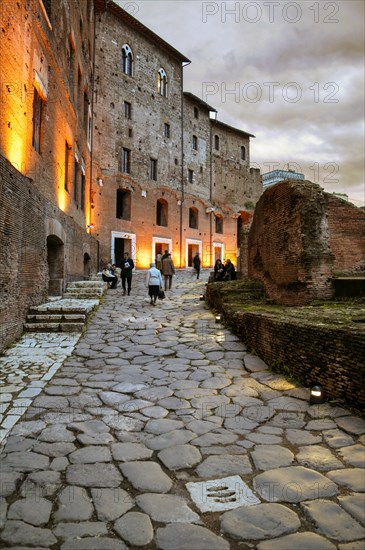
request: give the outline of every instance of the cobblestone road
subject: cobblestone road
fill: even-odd
[[[144,287],[145,273],[135,273],[131,296],[123,297],[120,290],[110,290],[80,340],[52,377],[42,372],[41,385],[25,372],[2,374],[8,389],[1,394],[8,410],[15,411],[19,397],[12,384],[23,383],[27,410],[10,431],[1,455],[0,546],[4,548],[30,548],[107,550],[134,548],[177,550],[255,549],[260,550],[364,550],[364,475],[365,421],[341,408],[328,404],[308,406],[308,390],[294,387],[280,376],[271,374],[261,360],[247,353],[243,344],[217,322],[198,295],[204,291],[204,280],[196,281],[192,273],[180,272],[173,282],[174,288],[155,307],[150,304]]]

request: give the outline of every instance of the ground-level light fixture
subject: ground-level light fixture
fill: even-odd
[[[90,224],[92,225],[87,225],[87,228],[91,229],[94,228],[94,225]]]
[[[221,314],[217,314],[215,317],[215,321],[216,323],[220,323],[222,319],[222,318]]]
[[[200,301],[204,301],[205,300],[205,296],[206,295],[202,294],[200,296]]]
[[[322,386],[318,385],[316,385],[311,388],[310,397],[310,404],[320,404],[324,403],[326,399],[325,392]]]

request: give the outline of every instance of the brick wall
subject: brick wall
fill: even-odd
[[[359,271],[364,264],[365,238],[364,211],[352,205],[323,192],[319,185],[308,182],[285,181],[268,188],[261,197],[256,207],[248,241],[248,277],[263,281],[268,298],[283,304],[304,304],[316,299],[327,299],[333,295],[332,277],[335,270],[342,269]]]
[[[64,283],[71,280],[84,278],[84,254],[90,257],[88,268],[91,272],[95,272],[98,252],[96,240],[88,235],[71,219],[55,206],[48,202],[34,186],[31,180],[21,175],[4,157],[0,155],[0,327],[0,351],[21,334],[26,311],[29,307],[46,301],[48,296],[49,270],[47,255],[47,237],[55,236],[56,231],[63,239],[61,277]]]
[[[246,345],[274,369],[287,375],[291,374],[299,379],[308,387],[318,383],[324,387],[329,399],[338,399],[348,405],[361,410],[365,410],[365,386],[364,381],[365,366],[364,362],[365,352],[365,338],[364,330],[355,330],[351,331],[338,328],[326,328],[315,326],[310,326],[299,321],[295,323],[273,318],[268,315],[262,314],[236,312],[225,318],[232,329]]]
[[[334,270],[343,272],[356,273],[365,272],[365,209],[356,207],[350,203],[335,196],[325,193],[327,212],[329,239],[329,243],[334,256]]]

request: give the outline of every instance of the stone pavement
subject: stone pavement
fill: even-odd
[[[24,407],[23,414],[7,435],[1,457],[0,511],[0,547],[21,549],[106,550],[133,548],[176,550],[328,550],[364,550],[365,421],[334,404],[308,406],[308,389],[295,387],[280,376],[271,374],[260,359],[246,352],[244,345],[218,322],[200,299],[208,273],[199,281],[186,271],[178,273],[165,300],[152,307],[144,287],[145,273],[135,272],[131,296],[123,297],[120,289],[108,291],[104,302],[90,320],[87,329],[58,370],[42,374],[44,384],[35,387],[32,373],[8,373],[8,386],[22,381],[24,393],[35,388],[42,390]],[[8,411],[16,408],[15,400],[10,386],[8,394]]]

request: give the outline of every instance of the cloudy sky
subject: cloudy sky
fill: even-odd
[[[305,173],[306,178],[321,185],[328,192],[346,193],[357,206],[365,205],[364,168],[364,0],[300,0],[296,1],[266,0],[249,1],[147,0],[132,1],[116,0],[119,4],[192,61],[184,70],[184,89],[197,95],[218,110],[218,119],[255,135],[251,142],[251,165],[260,168],[263,173],[275,168],[289,168]]]

